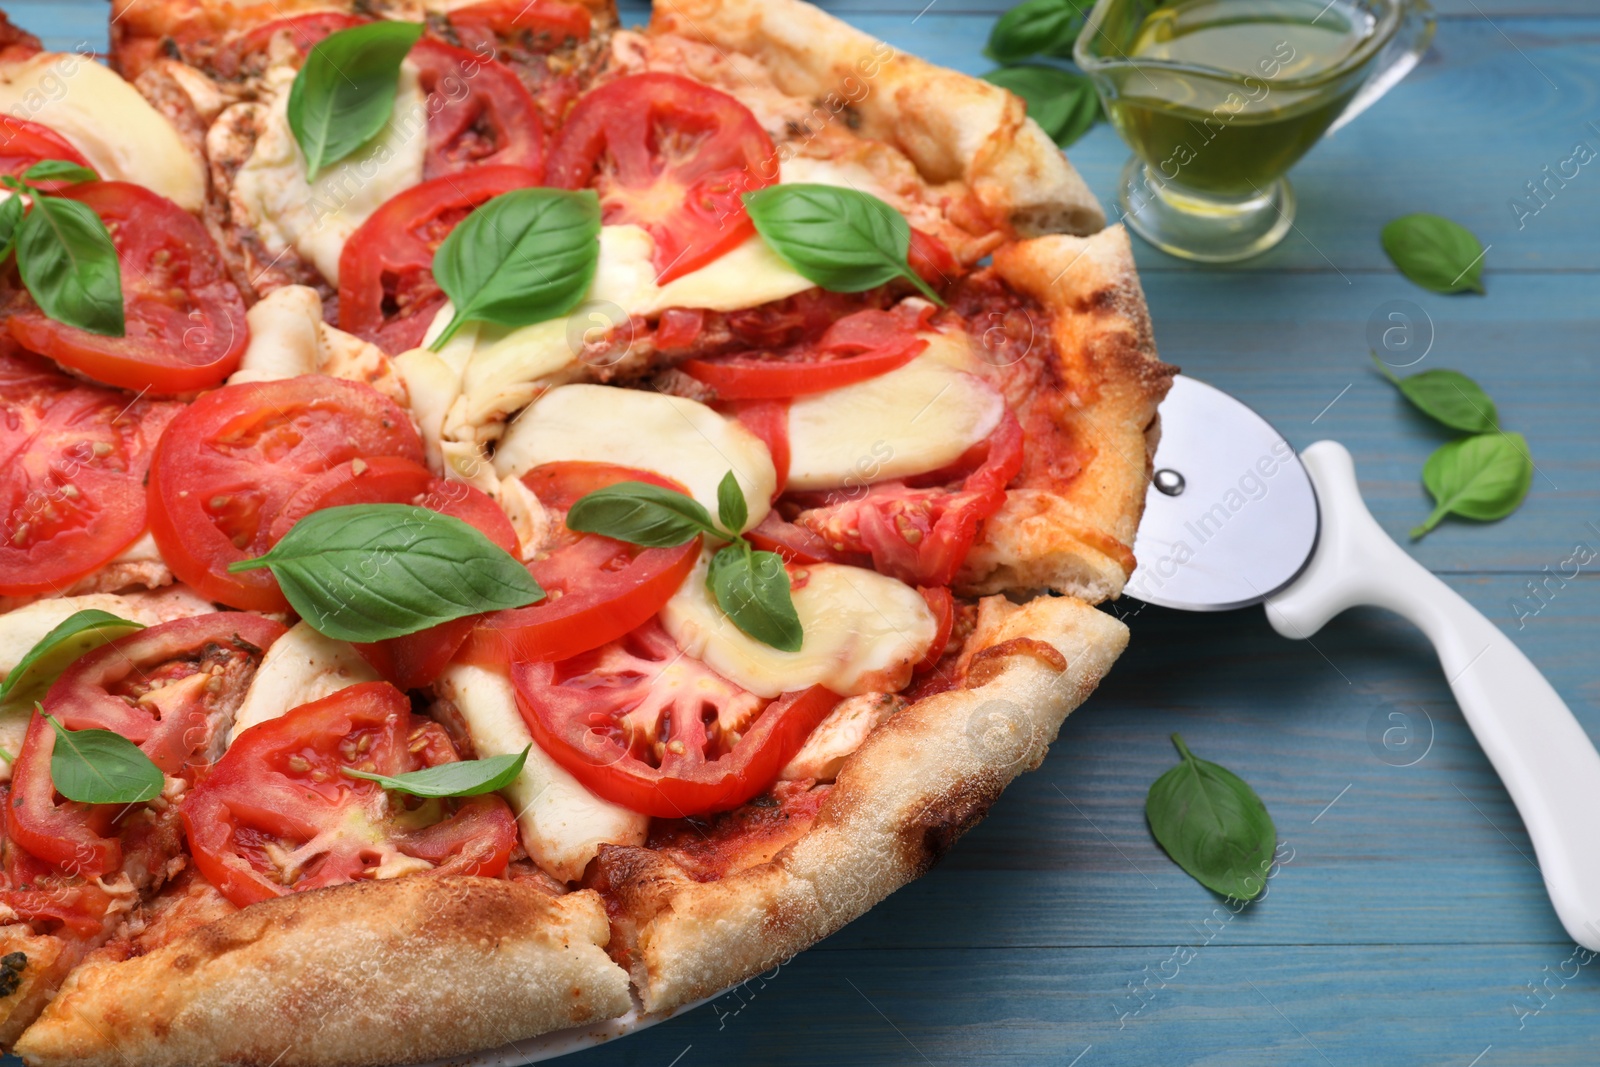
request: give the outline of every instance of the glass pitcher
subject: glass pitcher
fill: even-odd
[[[1432,10],[1424,0],[1097,0],[1075,45],[1074,60],[1094,81],[1109,118],[1135,153],[1123,171],[1118,197],[1127,224],[1145,239],[1171,254],[1199,261],[1224,262],[1251,257],[1275,245],[1291,228],[1296,204],[1285,172],[1325,134],[1350,121],[1408,73],[1427,49],[1435,28]]]

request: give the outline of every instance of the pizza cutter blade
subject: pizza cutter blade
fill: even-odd
[[[1600,952],[1600,754],[1554,688],[1500,629],[1410,556],[1382,530],[1361,499],[1351,454],[1335,441],[1320,441],[1299,454],[1261,416],[1227,393],[1180,375],[1161,407],[1162,435],[1135,548],[1138,564],[1125,592],[1148,603],[1189,611],[1222,611],[1262,602],[1272,628],[1285,637],[1306,639],[1346,608],[1367,604],[1391,610],[1417,625],[1433,643],[1460,709],[1524,819],[1554,909],[1570,937],[1585,947]]]

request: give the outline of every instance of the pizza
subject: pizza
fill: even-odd
[[[113,0],[109,66],[86,53],[52,53],[0,18],[0,233],[9,256],[0,279],[0,792],[0,1044],[30,1064],[379,1065],[455,1056],[634,1013],[658,1017],[716,994],[816,943],[927,869],[1045,749],[1126,646],[1126,627],[1102,609],[1127,579],[1170,367],[1159,362],[1128,243],[1014,96],[895,50],[798,0],[660,0],[647,27],[626,29],[599,0]]]

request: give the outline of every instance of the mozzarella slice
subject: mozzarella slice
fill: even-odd
[[[481,667],[457,664],[445,669],[437,690],[461,712],[479,758],[520,752],[532,744],[519,777],[502,791],[517,814],[523,846],[539,867],[561,881],[577,881],[602,844],[641,845],[648,831],[649,817],[595,796],[534,743],[516,704],[515,689],[506,674]]]
[[[937,621],[919,592],[897,580],[863,568],[821,563],[805,568],[806,582],[792,594],[805,637],[799,652],[783,652],[742,633],[719,608],[705,582],[708,555],[703,553],[701,560],[660,614],[661,621],[680,649],[751,692],[768,697],[820,684],[843,696],[901,688],[909,678],[913,668],[926,655],[937,633]]]
[[[833,390],[799,397],[791,404],[788,423],[791,454],[788,488],[806,490],[856,486],[920,474],[947,466],[995,431],[1006,411],[1003,396],[987,382],[960,369],[950,342],[937,334],[940,342],[901,368],[869,380]]]
[[[250,339],[238,370],[228,378],[228,384],[278,380],[317,373],[367,384],[404,406],[409,402],[405,384],[388,355],[377,346],[328,324],[323,318],[323,304],[319,292],[307,286],[284,286],[269,293],[247,312]]]
[[[329,281],[337,285],[340,254],[349,236],[387,200],[421,182],[427,141],[427,109],[416,66],[408,62],[402,65],[395,105],[386,129],[353,154],[321,171],[314,182],[308,182],[305,158],[294,138],[287,116],[288,95],[296,72],[287,65],[273,67],[266,76],[267,91],[273,93],[254,149],[235,177],[233,195],[270,253],[279,254],[291,247]]]
[[[0,111],[50,127],[74,145],[103,178],[128,181],[151,189],[194,214],[204,206],[207,182],[203,163],[168,120],[133,87],[106,67],[82,55],[70,53],[41,53],[25,61],[0,67]]]
[[[271,644],[254,676],[244,699],[236,713],[229,739],[229,744],[246,729],[277,717],[292,709],[330,695],[346,687],[364,682],[381,680],[379,675],[350,644],[325,637],[302,620]]]
[[[749,513],[747,529],[764,519],[776,488],[776,472],[765,444],[734,420],[725,418],[697,401],[669,395],[590,384],[574,384],[551,389],[524,410],[505,435],[493,460],[498,475],[519,475],[545,462],[580,460],[618,464],[651,471],[677,481],[714,516],[718,515],[717,486],[731,469],[745,494]]]

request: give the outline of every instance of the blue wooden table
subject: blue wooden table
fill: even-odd
[[[1311,644],[1278,639],[1257,608],[1211,618],[1147,609],[1132,615],[1133,645],[1102,689],[1070,719],[1042,769],[1019,780],[938,868],[826,942],[711,1006],[569,1061],[572,1066],[739,1064],[1298,1065],[1586,1065],[1600,1064],[1600,962],[1574,950],[1549,908],[1522,823],[1462,720],[1424,639],[1391,616],[1361,611],[1337,620]],[[1449,366],[1473,375],[1496,398],[1504,425],[1526,434],[1539,470],[1524,508],[1493,526],[1448,521],[1411,551],[1517,640],[1596,737],[1600,735],[1600,561],[1572,576],[1575,545],[1600,552],[1600,159],[1534,202],[1525,190],[1584,143],[1600,152],[1600,9],[1593,0],[1440,0],[1437,43],[1417,71],[1367,114],[1313,151],[1292,173],[1301,204],[1296,230],[1273,252],[1233,269],[1200,268],[1137,246],[1162,357],[1255,405],[1299,447],[1332,436],[1352,449],[1369,506],[1397,540],[1430,510],[1419,468],[1444,434],[1409,411],[1367,363],[1369,322],[1404,300],[1434,340],[1422,367]],[[1147,786],[1174,761],[1170,732],[1252,782],[1274,815],[1282,845],[1266,898],[1235,913],[1173,866],[1150,838],[1142,813]],[[1002,0],[849,0],[826,5],[905,50],[972,73],[988,67],[978,52]],[[1396,275],[1377,239],[1387,219],[1421,209],[1466,223],[1488,247],[1485,296],[1434,297]],[[10,0],[12,17],[61,48],[104,41],[104,5],[90,0]],[[1106,204],[1127,151],[1103,124],[1069,153]]]

